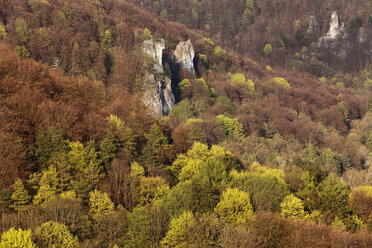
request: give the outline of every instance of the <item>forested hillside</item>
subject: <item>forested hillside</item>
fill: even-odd
[[[346,6],[356,6],[352,12],[338,1],[322,1],[321,9],[316,1],[285,1],[224,1],[136,1],[137,5],[121,0],[0,0],[0,248],[33,247],[270,247],[372,247],[372,114],[370,53],[360,59],[366,62],[352,68],[352,74],[341,66],[334,70],[310,70],[304,47],[328,32],[328,23],[334,9],[347,23],[359,15],[367,31],[371,5],[366,1],[348,1]],[[318,36],[299,42],[293,35],[293,22],[301,19],[303,29],[308,17],[301,15],[315,9],[314,15],[324,23]],[[280,62],[279,48],[274,43],[282,33],[288,37],[285,54]],[[260,36],[259,28],[271,28],[272,33]],[[293,59],[302,66],[282,66]],[[244,46],[240,38],[253,36]],[[298,8],[303,2],[307,2],[306,8]],[[318,63],[317,68],[330,65]],[[242,23],[242,15],[249,19]],[[275,23],[279,20],[290,24]]]
[[[192,28],[205,31],[210,36],[221,41],[223,45],[239,53],[263,60],[272,65],[306,71],[317,75],[330,76],[338,72],[354,73],[372,63],[370,54],[372,50],[372,2],[367,0],[333,0],[329,1],[319,0],[298,0],[294,1],[282,0],[156,0],[129,0],[140,6],[144,7],[165,18],[182,23]],[[343,38],[339,39],[335,47],[329,46],[319,46],[319,38],[327,33],[332,14],[336,10],[340,19],[340,26],[343,30]],[[368,36],[368,42],[359,42],[364,36]],[[265,45],[270,45],[271,49],[264,51]],[[338,54],[341,49],[346,56]]]

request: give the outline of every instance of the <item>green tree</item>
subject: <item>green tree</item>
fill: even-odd
[[[241,73],[236,73],[238,74],[234,74],[231,78],[231,82],[232,80],[233,84],[245,90],[251,96],[255,94],[255,85],[253,81],[251,80],[246,80],[245,75]]]
[[[44,223],[39,227],[37,228],[35,232],[36,236],[40,237],[42,243],[45,247],[52,248],[61,248],[59,247],[68,248],[75,248],[79,247],[79,243],[77,237],[73,236],[65,225],[56,222],[50,221],[45,223]]]
[[[343,218],[345,217],[348,211],[348,198],[350,194],[350,190],[346,183],[342,179],[338,177],[331,173],[323,182],[319,184],[319,193],[320,209],[324,212],[329,212],[338,217]]]
[[[88,145],[85,150],[85,154],[86,164],[82,171],[83,173],[83,177],[81,177],[91,185],[91,189],[95,188],[95,187],[98,183],[100,179],[104,178],[105,174],[104,173],[104,167],[102,166],[102,162],[100,159],[100,155],[98,151],[97,152],[94,146],[90,147]]]
[[[148,210],[144,207],[138,207],[133,210],[133,212],[129,214],[128,219],[129,223],[127,237],[127,241],[125,245],[125,247],[132,248],[142,248],[149,247],[150,243],[150,233],[149,231],[151,219]]]
[[[13,186],[14,191],[12,194],[11,198],[13,201],[13,203],[12,208],[13,208],[19,212],[20,211],[24,209],[25,205],[26,205],[29,203],[30,199],[30,197],[27,190],[26,190],[22,181],[18,178],[15,182]]]
[[[33,202],[35,204],[42,205],[51,197],[56,195],[58,191],[57,189],[58,183],[56,168],[52,166],[50,166],[48,170],[42,172],[41,177],[38,183],[38,189],[37,193],[34,197]]]
[[[18,56],[24,58],[28,58],[30,57],[30,53],[29,52],[25,46],[21,46],[17,45],[16,47],[15,45],[14,51]]]
[[[269,211],[273,212],[275,211],[280,212],[280,205],[283,200],[285,196],[289,194],[289,187],[285,183],[283,179],[277,175],[273,174],[272,176],[273,172],[255,171],[248,171],[250,172],[236,173],[237,172],[231,173],[232,177],[232,186],[244,191],[250,194],[253,208],[257,211]]]
[[[37,246],[33,243],[31,230],[24,230],[20,229],[16,230],[15,228],[12,228],[7,231],[3,233],[2,233],[0,241],[0,247],[3,248],[37,248]]]
[[[139,200],[141,205],[146,205],[151,203],[155,196],[157,189],[166,185],[167,185],[165,179],[164,179],[160,177],[144,177],[140,178],[140,198]]]
[[[239,122],[237,118],[230,118],[221,114],[216,117],[218,125],[222,127],[225,135],[227,136],[231,136],[235,138],[239,138],[243,137],[243,127],[241,123]]]
[[[100,144],[100,149],[102,153],[102,156],[103,164],[107,166],[116,156],[116,153],[118,149],[119,145],[119,141],[111,131],[109,131],[106,135],[105,137]]]
[[[89,193],[89,202],[90,208],[89,213],[94,214],[104,215],[114,211],[114,204],[111,200],[107,194],[108,193],[101,192],[96,189],[96,190],[93,191]]]
[[[132,128],[126,126],[124,121],[115,115],[110,115],[109,120],[110,128],[113,133],[117,136],[121,143],[121,147],[122,147],[130,152],[131,152],[132,155],[136,156],[137,154],[137,146],[136,141],[137,135],[133,132]],[[118,143],[115,144],[118,145]]]
[[[111,48],[113,45],[112,35],[110,31],[111,30],[106,30],[103,37],[102,36],[101,46],[107,53]]]
[[[26,44],[29,40],[30,33],[28,25],[24,18],[20,17],[16,19],[14,23],[14,28],[16,35],[17,39],[21,42]]]
[[[212,157],[219,161],[223,162],[230,170],[234,165],[234,157],[232,153],[227,151],[219,146],[214,146],[210,149],[208,149],[208,146],[199,142],[195,142],[191,149],[188,150],[186,154],[180,154],[177,158],[173,163],[170,169],[179,180],[186,180],[192,178],[198,171],[200,167],[203,162],[207,161],[208,158]]]
[[[68,189],[70,186],[72,179],[72,167],[70,163],[68,162],[68,158],[67,153],[54,153],[49,160],[50,168],[55,168],[56,172],[56,176],[57,180],[56,184],[57,190],[59,193]]]
[[[141,39],[145,41],[146,40],[151,40],[153,37],[150,30],[147,28],[144,29]]]
[[[187,242],[188,236],[187,238],[188,233],[187,231],[193,226],[195,225],[195,218],[192,212],[190,211],[185,211],[177,218],[175,218],[171,220],[169,229],[166,235],[162,241],[161,242],[161,247],[171,247],[184,248],[188,247]]]
[[[48,1],[46,0],[28,0],[28,2],[27,2],[31,9],[33,13],[36,13],[38,11],[41,4],[48,4]]]
[[[158,160],[158,156],[159,156],[161,150],[167,147],[168,147],[168,139],[163,133],[160,127],[159,127],[156,123],[151,126],[149,134],[146,135],[147,142],[143,150],[143,158],[145,163],[151,165],[155,165],[159,164]]]
[[[7,33],[3,24],[1,22],[0,25],[0,40],[1,40],[7,36]]]
[[[63,153],[67,152],[69,148],[67,142],[63,136],[63,132],[54,127],[50,127],[46,132],[41,132],[37,135],[35,143],[36,145],[35,154],[39,168],[44,169],[48,169],[50,160],[53,154],[58,153]]]
[[[234,225],[246,224],[248,220],[252,217],[253,212],[253,208],[251,204],[249,194],[245,192],[235,188],[229,188],[223,192],[220,202],[217,205],[214,211],[218,214],[221,220],[227,223],[230,223]]]
[[[170,216],[178,216],[185,211],[190,211],[196,206],[196,202],[193,196],[192,187],[192,182],[189,180],[184,182],[180,182],[170,189],[167,187],[162,187],[157,190],[155,197],[154,204],[160,208],[164,209]]]
[[[283,202],[280,204],[281,208],[281,214],[283,217],[287,217],[300,219],[304,219],[306,216],[306,214],[304,210],[304,205],[303,201],[292,194],[285,197]]]
[[[264,54],[267,56],[271,54],[273,50],[271,44],[265,44],[264,48],[263,49]]]

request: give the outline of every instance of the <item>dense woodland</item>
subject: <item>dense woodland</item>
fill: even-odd
[[[129,0],[138,5],[150,10],[165,18],[182,23],[191,28],[202,30],[215,39],[230,49],[257,59],[263,60],[272,65],[306,71],[316,75],[325,74],[331,75],[339,69],[345,72],[354,73],[372,62],[370,54],[371,43],[358,45],[356,41],[360,35],[358,31],[360,27],[372,29],[372,3],[368,0],[314,0],[310,1],[306,0],[201,0]],[[325,51],[318,51],[317,43],[320,36],[328,32],[330,18],[332,11],[336,11],[344,24],[348,39],[341,43],[352,45],[347,49],[348,58],[340,59],[327,53],[327,56],[316,56]],[[267,43],[272,47],[272,51],[266,57],[263,49]]]
[[[296,1],[142,1],[137,5],[121,0],[0,0],[0,247],[110,247],[356,247],[372,247],[372,241],[372,66],[367,62],[353,68],[353,74],[343,69],[325,76],[285,66],[265,53],[265,41],[277,40],[277,32],[292,33],[293,21],[301,17],[302,6],[317,10],[316,16],[327,23],[326,14],[335,9],[342,15],[358,16],[369,26],[370,1]],[[161,118],[154,115],[141,101],[144,75],[150,70],[152,63],[142,51],[143,40],[164,38],[166,43],[165,53],[171,55],[179,41],[191,39],[196,52],[195,75],[186,71],[171,75],[177,103],[168,115]],[[255,47],[236,49],[226,40],[241,44],[234,38],[250,34]],[[241,25],[244,6],[255,8],[248,25]],[[305,44],[293,42],[283,59],[287,60]],[[251,30],[269,26],[272,21],[272,33],[261,36]],[[273,11],[266,10],[264,3],[269,3]],[[300,11],[293,11],[294,6],[301,6]],[[157,13],[148,12],[145,7]]]

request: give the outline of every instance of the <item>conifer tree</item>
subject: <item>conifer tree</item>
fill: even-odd
[[[13,201],[12,209],[13,207],[17,212],[18,210],[18,217],[19,219],[20,211],[24,209],[25,205],[26,205],[29,203],[30,199],[30,197],[27,190],[26,190],[22,181],[18,178],[15,182],[13,186],[14,190],[13,194],[12,194],[11,198]]]

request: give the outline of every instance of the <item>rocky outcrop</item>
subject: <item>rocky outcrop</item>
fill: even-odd
[[[309,17],[309,25],[307,31],[308,34],[312,34],[316,32],[318,27],[318,22],[315,16],[311,15]]]
[[[329,29],[326,35],[320,37],[317,46],[313,54],[320,61],[319,65],[326,73],[339,71],[337,70],[350,71],[357,70],[366,63],[372,51],[372,33],[368,26],[363,27],[363,26],[354,28],[354,30],[349,27],[348,30],[345,30],[345,24],[340,22],[339,18],[336,12],[333,12],[329,25]]]
[[[156,63],[154,65],[154,70],[158,72],[163,72],[162,60],[163,56],[163,51],[165,47],[165,43],[164,39],[158,40],[159,41],[155,41],[152,39],[150,40],[148,40],[144,41],[143,46],[143,51],[148,54],[152,56]]]
[[[148,72],[145,77],[143,81],[142,89],[143,93],[143,100],[146,105],[153,110],[154,114],[161,116],[167,115],[171,109],[175,106],[175,98],[172,89],[172,85],[171,80],[167,77],[163,75],[164,70],[162,65],[163,57],[163,51],[165,47],[165,43],[164,39],[162,39],[157,41],[151,40],[144,41],[143,47],[143,51],[151,56],[155,61],[154,65],[153,72]]]
[[[144,103],[151,109],[152,109],[155,114],[159,116],[163,116],[168,114],[171,109],[175,106],[175,98],[171,86],[171,81],[168,77],[164,77],[158,81],[155,78],[154,74],[147,74],[144,80],[144,89],[145,87],[143,98]]]
[[[335,61],[342,61],[346,60],[348,56],[348,52],[350,49],[350,43],[347,39],[346,33],[344,29],[345,29],[345,24],[340,22],[339,18],[335,10],[332,14],[331,19],[329,25],[329,29],[326,35],[319,38],[317,51],[316,54],[319,59],[329,64]]]
[[[194,63],[193,61],[195,57],[195,53],[191,40],[186,40],[188,41],[181,41],[177,46],[175,51],[174,52],[174,58],[175,62],[179,64],[181,68],[187,69],[189,71],[193,73],[194,73]]]
[[[321,42],[338,39],[339,38],[344,34],[344,30],[345,24],[343,23],[340,24],[339,18],[336,11],[334,11],[331,17],[331,20],[329,26],[329,30],[326,35],[321,37],[319,40],[319,42]]]

